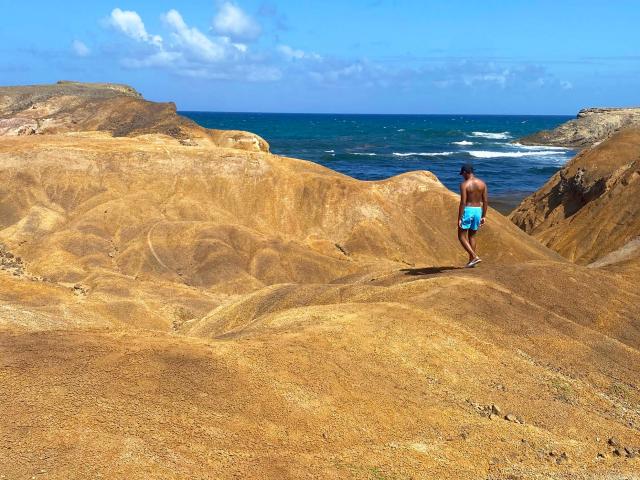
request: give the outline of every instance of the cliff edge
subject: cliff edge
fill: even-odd
[[[552,130],[545,130],[524,137],[516,141],[525,145],[549,145],[580,149],[590,147],[609,138],[621,129],[640,125],[640,107],[638,108],[589,108],[581,110],[578,114],[576,119],[567,122]]]
[[[269,152],[269,144],[256,134],[246,132],[204,129],[194,122],[177,114],[175,103],[160,103],[147,101],[132,87],[119,84],[62,81],[51,85],[0,87],[0,136],[34,135],[89,131],[105,131],[116,137],[162,134],[173,138],[184,145],[191,146],[199,143],[211,143],[220,146],[245,150]]]
[[[525,199],[510,215],[511,220],[522,229],[572,261],[587,265],[618,250],[631,253],[631,247],[640,235],[640,210],[637,205],[640,194],[640,128],[629,128],[621,131],[594,147],[579,154],[555,175],[539,190]],[[609,263],[613,263],[614,257],[609,257]]]

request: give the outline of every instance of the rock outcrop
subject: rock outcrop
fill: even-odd
[[[485,478],[610,478],[634,475],[640,415],[640,308],[636,275],[572,264],[492,210],[479,236],[484,263],[477,269],[461,269],[465,256],[456,241],[457,197],[428,172],[412,172],[383,181],[361,182],[315,164],[245,148],[252,134],[219,134],[185,123],[169,108],[145,102],[130,91],[100,90],[107,100],[96,100],[83,91],[63,101],[59,95],[36,103],[38,134],[0,136],[0,408],[9,414],[0,418],[0,473],[8,478],[313,478],[434,478],[459,480]],[[621,456],[606,455],[615,436]],[[118,101],[141,113],[116,112]],[[14,110],[23,119],[31,107]]]
[[[567,122],[552,130],[546,130],[529,135],[518,140],[518,142],[527,145],[549,145],[582,149],[592,146],[607,139],[622,129],[629,127],[640,127],[640,107],[638,108],[590,108],[581,110],[578,114],[576,119]]]
[[[144,100],[140,94],[132,88],[125,85],[97,83],[84,83],[63,81],[53,85],[41,85],[21,87],[0,87],[0,136],[12,136],[62,133],[84,131],[105,131],[116,137],[161,134],[173,137],[184,145],[195,145],[199,143],[211,143],[215,145],[253,151],[269,152],[269,144],[257,135],[246,132],[234,132],[205,129],[188,119],[177,114],[175,103],[157,103]]]
[[[588,265],[618,250],[618,260],[635,251],[633,246],[640,235],[640,209],[637,202],[640,197],[640,128],[623,130],[599,145],[579,154],[545,184],[541,189],[525,199],[510,216],[511,220],[522,229],[572,261]],[[608,261],[613,262],[613,255]]]

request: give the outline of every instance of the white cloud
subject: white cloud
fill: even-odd
[[[567,90],[573,89],[573,85],[572,82],[564,80],[560,82],[560,85],[562,89]]]
[[[162,50],[158,52],[139,59],[133,58],[127,58],[123,60],[124,66],[132,68],[166,67],[171,68],[176,66],[183,58],[182,54],[178,52],[171,52]]]
[[[249,56],[249,47],[244,43],[234,41],[228,36],[209,37],[198,29],[187,24],[179,11],[173,9],[161,16],[164,26],[171,35],[164,40],[154,41],[155,37],[148,34],[140,17],[134,12],[115,11],[109,23],[130,38],[148,45],[144,50],[132,50],[122,61],[123,66],[130,68],[162,68],[177,75],[212,80],[243,80],[254,82],[276,81],[283,77],[281,70],[276,66],[263,63],[258,56]]]
[[[124,11],[119,8],[115,8],[111,13],[109,20],[109,23],[114,27],[132,39],[158,46],[162,46],[162,38],[158,35],[151,35],[147,32],[144,23],[136,11]]]
[[[239,51],[243,53],[245,53],[248,51],[248,47],[246,44],[238,43],[232,43],[233,47],[237,49]]]
[[[496,84],[502,88],[506,86],[507,82],[512,76],[510,69],[504,69],[503,71],[497,72],[479,74],[471,75],[465,75],[463,80],[464,84],[468,86],[472,86],[479,83],[492,83]]]
[[[284,56],[288,60],[300,60],[304,59],[319,60],[317,61],[323,60],[321,56],[315,53],[309,53],[299,49],[295,49],[287,45],[279,45],[277,48],[278,52]]]
[[[373,86],[379,83],[384,75],[383,69],[377,65],[366,62],[358,62],[354,63],[339,65],[324,65],[322,69],[319,69],[309,72],[309,76],[315,81],[325,85],[335,85],[353,82],[365,86]]]
[[[72,43],[71,47],[76,56],[83,57],[89,56],[91,52],[89,48],[86,44],[81,41],[75,39]]]
[[[207,62],[214,62],[222,60],[226,57],[226,52],[225,43],[228,43],[228,39],[221,39],[217,42],[212,41],[195,27],[189,27],[184,21],[180,13],[176,10],[171,10],[163,16],[164,21],[173,31],[173,38],[179,46],[183,47],[196,57]]]
[[[219,70],[214,70],[205,67],[185,68],[180,70],[179,74],[184,76],[203,79],[218,80],[230,80],[243,79],[252,82],[268,82],[277,81],[282,78],[282,71],[276,67],[265,65],[254,65],[247,64],[243,65],[234,65],[223,71]]]
[[[216,32],[221,35],[228,36],[235,39],[252,40],[258,37],[261,33],[261,29],[257,22],[244,12],[241,8],[230,2],[224,2],[221,6],[219,11],[213,20],[213,27]]]

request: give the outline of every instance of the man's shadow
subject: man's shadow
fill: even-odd
[[[405,272],[406,275],[418,276],[419,275],[432,275],[441,273],[446,271],[463,269],[462,267],[452,266],[443,266],[441,267],[431,267],[415,268],[401,269],[402,272]]]

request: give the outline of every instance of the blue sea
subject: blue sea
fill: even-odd
[[[521,199],[541,186],[577,152],[569,149],[541,146],[525,146],[514,143],[520,137],[540,130],[552,128],[572,118],[567,116],[440,115],[355,115],[180,112],[206,128],[247,130],[258,134],[270,142],[272,153],[313,161],[350,176],[364,180],[377,180],[414,170],[430,170],[449,188],[457,192],[460,179],[459,172],[461,164],[468,162],[474,163],[477,175],[486,180],[494,199],[506,201],[512,207]]]

